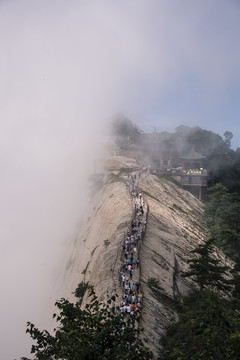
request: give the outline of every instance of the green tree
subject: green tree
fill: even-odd
[[[73,294],[75,295],[75,297],[79,299],[78,302],[79,305],[81,306],[83,299],[84,296],[88,288],[88,282],[86,283],[83,281],[79,283]]]
[[[230,271],[233,277],[230,281],[231,284],[233,285],[232,294],[235,299],[236,298],[240,308],[240,257],[239,255],[234,266],[232,270]]]
[[[227,188],[222,185],[220,183],[213,186],[208,189],[208,200],[206,204],[204,213],[204,217],[203,217],[206,224],[210,230],[217,223],[216,216],[217,218],[216,214],[220,211],[219,210],[222,206],[222,201],[228,192]]]
[[[216,245],[222,249],[228,256],[235,260],[240,250],[240,196],[236,193],[230,193],[227,188],[221,184],[217,184],[209,189],[209,198],[206,204],[203,218],[205,223],[209,230],[212,238],[214,238]]]
[[[190,252],[198,256],[188,261],[190,270],[182,274],[183,277],[192,277],[193,279],[199,287],[200,291],[206,288],[218,290],[226,290],[230,288],[225,277],[226,272],[228,269],[228,267],[220,265],[220,260],[213,258],[212,254],[214,253],[213,239],[211,238],[199,245],[195,249]]]
[[[228,131],[225,131],[224,135],[225,139],[225,142],[228,147],[232,146],[231,145],[231,140],[233,137],[233,136],[232,132]]]
[[[59,311],[58,315],[54,314],[53,316],[59,323],[52,336],[46,329],[42,331],[29,322],[26,331],[37,344],[32,345],[31,351],[37,360],[77,360],[138,359],[153,359],[152,354],[143,344],[139,336],[140,330],[136,328],[133,317],[126,322],[121,314],[115,304],[115,296],[109,297],[106,302],[100,302],[96,296],[92,287],[89,287],[90,302],[82,310],[79,303],[74,304],[63,298],[55,303]],[[29,360],[23,357],[22,360]]]
[[[212,359],[225,360],[236,360],[240,358],[240,319],[239,314],[232,309],[230,301],[219,297],[217,294],[207,290],[203,290],[203,296],[199,297],[197,293],[194,293],[184,299],[185,310],[180,316],[179,322],[168,328],[166,335],[161,341],[162,349],[159,360],[208,360]]]

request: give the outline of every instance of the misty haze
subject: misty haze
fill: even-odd
[[[122,286],[122,258],[128,261],[122,241],[132,224],[141,235],[136,257],[133,281],[140,286],[141,298],[138,303],[142,318],[139,326],[144,328],[143,344],[151,350],[155,359],[159,354],[159,341],[166,332],[166,326],[178,319],[178,308],[173,303],[177,296],[186,295],[194,286],[194,280],[174,278],[176,268],[187,272],[190,253],[211,234],[220,229],[211,229],[207,204],[208,189],[220,183],[224,188],[217,189],[230,207],[233,193],[237,203],[239,190],[239,146],[240,142],[239,117],[240,112],[239,89],[240,72],[239,23],[240,5],[235,1],[214,0],[210,3],[183,1],[159,1],[63,0],[57,1],[1,0],[0,5],[1,55],[0,59],[1,163],[1,248],[0,359],[7,360],[19,359],[23,356],[34,358],[30,353],[33,342],[26,330],[28,320],[41,329],[52,331],[56,324],[52,318],[55,301],[63,297],[76,302],[73,294],[79,283],[92,284],[99,299],[106,299],[107,294],[116,291],[120,298],[124,296]],[[215,258],[232,269],[237,259],[239,235],[237,221],[234,217],[234,226],[226,233],[226,218],[222,232],[217,233],[214,254]],[[141,218],[138,230],[131,221],[136,212]],[[204,226],[200,221],[199,216],[208,217]],[[227,244],[229,239],[235,244],[233,248]],[[84,296],[82,306],[86,305],[88,298]]]

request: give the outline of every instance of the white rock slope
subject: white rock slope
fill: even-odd
[[[141,290],[143,294],[143,315],[140,325],[144,328],[143,339],[156,355],[159,345],[159,339],[162,334],[165,326],[177,318],[177,314],[174,299],[179,294],[184,294],[188,292],[192,285],[189,281],[180,279],[180,272],[187,269],[187,261],[190,256],[190,251],[194,249],[198,243],[203,241],[206,236],[205,229],[200,225],[199,218],[202,212],[202,204],[192,195],[173,182],[148,174],[143,174],[138,185],[149,207],[149,211],[145,236],[141,246],[140,255]],[[138,165],[135,160],[122,157],[116,157],[116,170],[114,170],[114,158],[107,162],[102,188],[96,194],[89,205],[89,213],[76,241],[66,276],[67,280],[66,292],[69,298],[73,299],[71,294],[81,281],[87,281],[93,285],[97,294],[103,298],[109,292],[117,292],[122,295],[119,279],[119,273],[121,265],[120,254],[122,242],[127,229],[131,221],[134,209],[134,203],[126,184],[127,174],[138,170]],[[149,286],[149,280],[154,279],[156,286]],[[227,261],[222,254],[218,253],[223,262]]]

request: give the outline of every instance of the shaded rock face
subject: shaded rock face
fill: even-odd
[[[143,306],[140,327],[144,327],[143,338],[144,342],[156,355],[159,348],[159,340],[166,326],[171,324],[177,317],[176,296],[188,293],[193,286],[192,281],[180,278],[180,273],[188,268],[187,261],[191,256],[190,251],[206,238],[206,232],[199,222],[198,218],[202,213],[202,204],[191,194],[174,183],[144,172],[138,183],[138,190],[142,192],[143,198],[149,209],[145,234],[140,250],[140,269],[141,291],[143,295]],[[124,173],[124,169],[132,168],[135,172],[138,167],[136,160],[121,157],[122,168],[114,171],[111,164],[111,173],[106,170],[103,181],[103,186],[95,195],[89,205],[89,209],[79,235],[74,244],[69,266],[66,275],[66,289],[67,297],[73,300],[72,293],[81,281],[88,282],[94,286],[96,293],[100,298],[104,299],[107,293],[118,293],[120,302],[122,291],[119,274],[121,267],[121,249],[126,233],[134,214],[135,201],[130,194],[127,184],[129,170]],[[227,259],[219,252],[215,254],[226,263]],[[86,303],[86,298],[82,304]]]
[[[192,286],[191,282],[183,279],[179,276],[181,272],[187,270],[187,261],[190,256],[190,251],[194,249],[198,243],[203,241],[206,235],[205,231],[199,223],[197,218],[202,212],[202,207],[200,202],[189,193],[183,190],[173,183],[167,182],[163,179],[159,180],[156,176],[148,175],[139,184],[145,196],[149,209],[147,228],[140,255],[141,261],[141,286],[144,296],[143,311],[141,325],[144,329],[144,339],[146,343],[152,350],[155,354],[159,344],[159,340],[164,331],[165,327],[177,319],[177,305],[175,298],[179,295],[187,294]],[[156,286],[149,286],[150,279],[154,279],[158,282]]]

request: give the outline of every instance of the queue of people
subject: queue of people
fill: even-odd
[[[129,190],[135,201],[135,209],[134,216],[124,238],[121,251],[122,255],[122,262],[120,274],[120,280],[123,291],[123,295],[121,301],[120,310],[123,315],[127,317],[132,317],[135,319],[139,319],[142,307],[143,295],[140,290],[140,269],[139,246],[145,232],[146,223],[145,206],[145,202],[143,201],[142,194],[137,192],[137,175],[131,175],[128,182]]]

